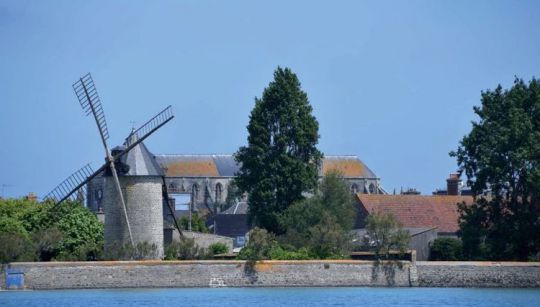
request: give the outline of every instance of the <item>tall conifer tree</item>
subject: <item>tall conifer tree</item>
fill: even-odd
[[[241,147],[235,155],[235,159],[241,166],[236,178],[236,182],[240,190],[249,194],[249,208],[248,215],[250,223],[266,229],[277,234],[282,234],[285,230],[280,228],[278,218],[292,203],[303,199],[303,193],[313,191],[317,184],[319,165],[323,155],[316,147],[319,137],[317,120],[312,114],[312,108],[309,103],[306,93],[301,90],[301,85],[296,75],[288,68],[282,68],[278,67],[274,73],[274,79],[264,91],[261,99],[256,98],[247,128],[249,133],[247,146]]]

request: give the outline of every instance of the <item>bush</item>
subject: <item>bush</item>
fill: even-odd
[[[198,213],[194,212],[193,214],[192,212],[191,225],[191,231],[195,232],[208,233],[208,229],[203,218],[199,217]],[[189,217],[187,216],[182,216],[180,219],[180,227],[184,230],[188,230],[189,228]]]
[[[250,231],[249,235],[249,239],[247,245],[240,251],[238,255],[238,259],[253,261],[268,259],[271,249],[278,245],[273,234],[268,232],[264,229],[256,227]]]
[[[225,254],[226,254],[230,251],[229,250],[228,246],[224,243],[220,242],[216,242],[216,243],[211,244],[208,248],[212,255]]]
[[[7,263],[17,261],[34,261],[36,257],[30,240],[26,237],[20,234],[12,233],[0,233],[0,263]]]
[[[55,256],[59,254],[60,250],[60,245],[63,239],[63,234],[58,228],[53,226],[53,227],[47,229],[39,230],[32,234],[32,238],[37,255],[40,261],[48,261],[52,260]]]
[[[304,247],[297,250],[286,250],[281,247],[281,246],[276,246],[270,250],[269,255],[270,259],[275,260],[307,260],[312,259],[312,257],[308,249]]]
[[[351,246],[351,240],[350,231],[353,227],[356,214],[355,207],[347,184],[339,172],[330,172],[324,176],[319,189],[314,196],[292,204],[280,217],[281,228],[286,229],[286,233],[278,238],[281,246],[288,250],[298,250],[306,247],[312,258],[321,259],[336,258],[341,259],[348,256]]]
[[[9,250],[5,250],[1,260],[12,259],[8,261],[34,260],[36,256],[39,261],[59,260],[95,260],[100,256],[103,242],[103,226],[92,212],[77,202],[66,201],[56,206],[50,201],[38,202],[22,199],[1,199],[0,204],[0,234],[3,234],[1,247],[8,246]]]
[[[437,238],[432,242],[430,249],[430,260],[437,261],[457,261],[463,259],[463,247],[461,239],[451,238]]]
[[[173,242],[165,247],[165,260],[184,260],[207,259],[210,257],[210,253],[206,250],[200,247],[196,244],[194,239],[189,238],[185,238],[178,242]]]
[[[393,215],[386,213],[371,213],[366,219],[366,224],[367,236],[369,237],[369,241],[367,247],[375,252],[375,256],[378,261],[380,258],[390,259],[390,252],[396,250],[402,253],[406,252],[410,239],[409,233],[403,229],[398,221]]]
[[[108,246],[105,253],[105,260],[136,260],[155,259],[158,255],[157,246],[148,242],[142,242],[138,243],[134,246],[129,243],[125,244],[120,244],[115,242],[115,243]],[[85,249],[81,250],[82,254],[84,254]],[[91,246],[85,247],[87,248]]]

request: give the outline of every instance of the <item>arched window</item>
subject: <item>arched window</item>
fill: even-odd
[[[215,200],[218,204],[219,203],[222,201],[222,192],[223,190],[222,185],[221,183],[217,183],[215,189]]]
[[[354,183],[353,185],[352,183],[351,189],[351,193],[354,194],[358,193],[358,187],[356,183]]]
[[[102,201],[101,200],[103,196],[103,193],[101,189],[97,189],[95,192],[95,196],[98,201]]]
[[[376,192],[376,188],[374,184],[372,182],[369,186],[370,195],[371,194],[377,194]]]
[[[199,197],[199,188],[197,184],[193,184],[192,189],[192,202],[195,203],[196,203]]]

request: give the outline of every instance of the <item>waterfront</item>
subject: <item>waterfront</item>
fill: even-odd
[[[220,288],[216,289],[208,288],[185,288],[181,289],[125,289],[103,290],[64,290],[42,291],[0,291],[0,306],[157,306],[339,306],[499,306],[538,306],[540,301],[540,289],[493,289],[471,288]]]

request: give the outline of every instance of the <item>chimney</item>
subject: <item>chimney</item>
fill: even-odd
[[[447,180],[447,194],[450,195],[459,195],[459,185],[460,181],[459,176],[457,173],[451,173],[448,179]]]
[[[32,192],[30,192],[25,198],[26,200],[33,201],[33,202],[37,201],[37,196]]]

